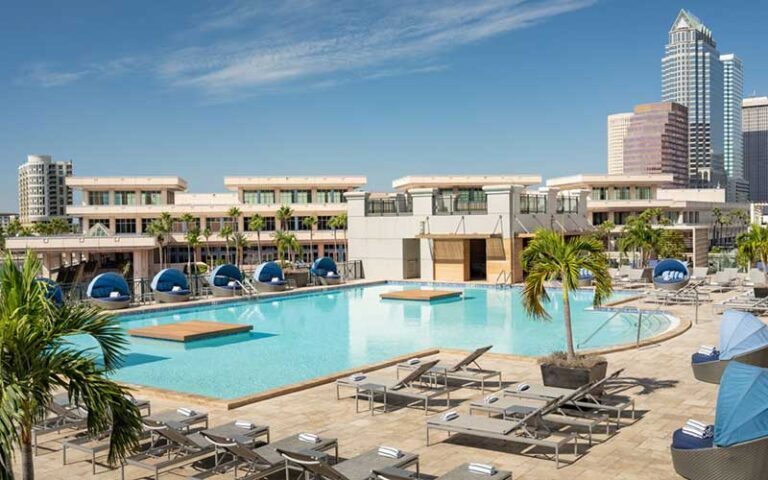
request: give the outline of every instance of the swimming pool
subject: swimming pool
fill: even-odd
[[[341,289],[319,293],[239,302],[121,316],[121,326],[128,329],[194,319],[254,325],[251,333],[198,341],[186,344],[131,337],[126,363],[115,375],[116,379],[129,383],[224,399],[231,399],[380,361],[426,348],[436,347],[469,349],[493,343],[493,352],[527,355],[540,355],[564,349],[560,291],[554,292],[548,309],[554,317],[550,322],[532,319],[523,311],[519,289],[464,288],[463,299],[426,304],[379,299],[379,293],[421,286],[389,284]],[[586,290],[572,293],[575,343],[582,343],[592,336],[581,348],[594,348],[634,342],[637,334],[636,315],[616,315],[612,312],[590,311],[592,293]],[[648,315],[642,322],[641,338],[655,336],[671,327],[672,320],[665,315]],[[618,292],[610,300],[634,294]],[[607,320],[606,325],[593,334]]]

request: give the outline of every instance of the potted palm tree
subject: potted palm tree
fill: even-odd
[[[749,269],[754,263],[758,268],[762,266],[763,273],[768,265],[768,227],[755,224],[753,224],[748,231],[740,234],[737,238],[737,258],[741,264],[745,265]],[[754,285],[754,295],[758,298],[763,298],[768,297],[768,285],[765,281]],[[765,272],[763,276],[765,279]]]
[[[540,360],[543,380],[545,385],[569,388],[575,388],[606,376],[607,363],[602,357],[577,355],[574,345],[570,303],[570,293],[578,288],[580,271],[587,270],[592,273],[594,289],[593,306],[600,306],[612,293],[611,279],[608,270],[608,260],[604,252],[602,243],[593,236],[583,236],[566,239],[559,233],[549,230],[539,230],[522,254],[522,265],[527,274],[523,291],[523,306],[533,317],[547,320],[551,318],[544,306],[544,302],[549,300],[549,293],[545,287],[549,282],[560,281],[563,306],[563,320],[566,348],[565,352],[558,352]]]

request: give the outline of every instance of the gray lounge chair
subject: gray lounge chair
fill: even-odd
[[[447,403],[450,403],[450,391],[447,385],[447,379],[443,373],[432,371],[440,360],[434,360],[421,364],[402,379],[395,379],[362,375],[360,379],[343,378],[336,381],[336,389],[337,399],[340,399],[340,387],[355,388],[356,409],[359,413],[358,402],[361,395],[369,399],[369,409],[374,413],[373,402],[377,395],[381,397],[385,413],[390,397],[403,398],[413,401],[408,405],[423,402],[425,414],[429,412],[429,403],[431,399],[444,393],[447,395]]]
[[[465,463],[440,476],[435,478],[435,480],[506,480],[511,479],[512,473],[508,471],[494,469],[490,474],[477,473],[470,470],[470,463]],[[407,470],[395,468],[387,468],[380,470],[374,470],[372,476],[379,480],[416,480],[417,478],[414,472]]]
[[[700,281],[705,280],[708,276],[708,267],[693,267],[692,271],[691,280],[696,280]]]
[[[481,389],[481,393],[485,393],[485,384],[488,379],[498,378],[498,385],[501,386],[502,380],[501,371],[483,369],[478,363],[479,358],[489,351],[493,345],[479,348],[470,353],[462,359],[455,363],[439,362],[431,371],[444,375],[449,379],[457,380],[467,382],[461,386],[465,387],[474,384],[479,384]],[[406,363],[397,364],[397,371],[399,376],[400,370],[412,371],[417,368],[419,364]]]
[[[280,449],[278,451],[285,459],[288,465],[297,465],[307,474],[312,473],[316,479],[329,480],[369,480],[373,471],[388,468],[394,468],[403,469],[410,466],[415,465],[417,479],[419,474],[418,466],[419,458],[417,454],[402,452],[396,457],[382,456],[376,448],[333,465],[329,463],[327,458],[322,453],[304,450],[305,451],[291,451]]]
[[[87,410],[77,407],[70,408],[61,405],[54,400],[47,409],[54,414],[34,425],[32,429],[32,441],[34,449],[34,455],[38,455],[38,450],[39,440],[42,436],[53,433],[59,433],[65,430],[71,430],[75,432],[87,429]]]
[[[551,431],[543,432],[538,430],[541,420],[541,416],[550,412],[561,399],[557,398],[549,401],[545,405],[517,420],[506,420],[479,416],[458,414],[452,418],[446,418],[444,413],[427,420],[427,445],[430,445],[430,430],[438,430],[447,432],[451,434],[461,434],[480,438],[486,440],[497,440],[508,442],[517,443],[534,447],[548,448],[553,450],[556,468],[560,468],[560,453],[564,446],[572,442],[574,446],[574,455],[578,455],[578,437],[573,433],[555,432]],[[527,447],[523,452],[528,451]]]

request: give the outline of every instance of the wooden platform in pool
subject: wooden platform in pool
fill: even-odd
[[[439,300],[461,297],[461,291],[447,290],[417,290],[405,290],[401,291],[387,292],[380,294],[381,299],[415,301],[429,302]]]
[[[234,324],[196,320],[192,320],[171,324],[147,327],[128,330],[128,334],[132,336],[162,340],[181,342],[186,342],[248,332],[252,330],[253,326],[242,324]]]

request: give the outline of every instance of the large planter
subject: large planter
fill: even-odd
[[[754,297],[757,298],[763,298],[768,297],[768,285],[755,285],[754,288]]]
[[[607,362],[603,361],[596,364],[590,368],[574,368],[564,367],[548,364],[543,364],[540,366],[544,385],[563,388],[576,389],[591,382],[594,382],[605,378],[607,371]],[[603,391],[595,391],[594,393],[599,395]]]
[[[284,277],[287,282],[291,285],[295,285],[296,288],[306,287],[308,285],[309,275],[309,270],[285,270],[284,273]]]

